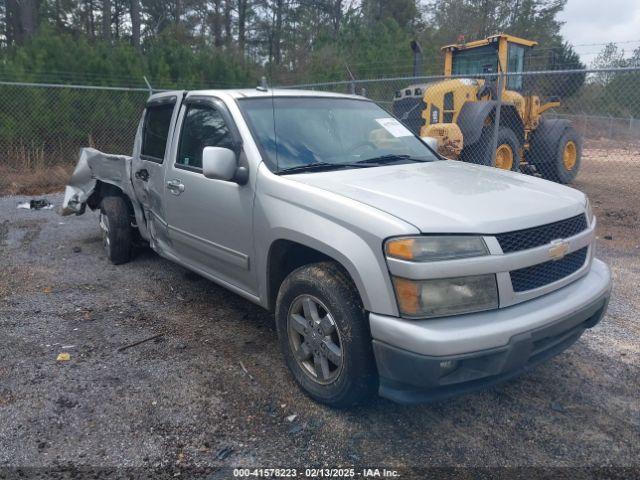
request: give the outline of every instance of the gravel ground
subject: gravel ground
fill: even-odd
[[[638,283],[640,268],[637,230],[628,229],[629,242],[600,241],[599,254],[611,267],[616,285],[607,317],[568,351],[518,379],[493,389],[435,404],[407,407],[376,398],[371,405],[348,411],[336,411],[314,403],[298,390],[284,365],[277,347],[273,316],[253,304],[148,251],[141,251],[132,263],[114,267],[104,257],[95,212],[78,217],[61,217],[53,210],[32,211],[15,209],[22,197],[2,197],[0,207],[0,467],[145,467],[174,472],[182,468],[260,466],[363,465],[377,467],[453,466],[508,467],[587,467],[640,466],[640,337]],[[163,336],[122,351],[118,348],[158,334]],[[55,361],[60,352],[69,352],[70,361]],[[46,196],[59,207],[61,194]]]

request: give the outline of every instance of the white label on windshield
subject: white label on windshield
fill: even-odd
[[[394,137],[402,137],[413,136],[410,130],[409,130],[397,120],[393,118],[389,117],[385,118],[376,119],[377,124],[378,123]]]

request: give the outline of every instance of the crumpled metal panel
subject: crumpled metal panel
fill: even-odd
[[[80,158],[66,188],[62,209],[62,215],[80,214],[84,213],[86,201],[94,191],[98,180],[117,186],[131,198],[133,198],[133,188],[130,180],[131,164],[131,156],[106,154],[92,148],[83,148],[80,152]]]

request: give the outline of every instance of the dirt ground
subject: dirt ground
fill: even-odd
[[[585,162],[579,185],[590,193],[600,223],[598,255],[610,265],[614,278],[614,290],[607,317],[566,352],[520,378],[486,391],[430,405],[400,406],[381,399],[354,410],[338,411],[316,404],[299,391],[285,367],[278,349],[272,316],[253,304],[148,251],[141,251],[131,263],[117,267],[109,264],[103,253],[95,212],[78,217],[60,217],[55,210],[28,211],[15,208],[24,197],[0,197],[0,470],[19,467],[69,469],[76,472],[88,467],[145,467],[170,476],[186,472],[208,471],[209,478],[231,478],[230,467],[261,467],[358,466],[399,468],[405,478],[425,478],[414,469],[429,467],[556,467],[560,468],[633,467],[633,476],[640,470],[640,297],[640,242],[638,234],[640,156],[632,168],[626,167],[619,183],[600,181],[616,165]],[[119,352],[120,347],[160,334],[155,339]],[[62,201],[60,193],[46,196],[58,207]],[[55,361],[62,351],[70,354],[69,361]]]
[[[600,141],[598,142],[588,142],[583,152],[581,169],[576,182],[571,186],[587,193],[601,226],[599,231],[602,236],[613,237],[605,239],[608,244],[624,251],[640,254],[638,233],[640,229],[640,145],[625,147],[612,142]]]

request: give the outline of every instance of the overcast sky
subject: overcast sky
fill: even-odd
[[[574,45],[583,62],[589,65],[602,46],[589,46],[584,44],[600,44],[610,42],[625,42],[620,44],[627,55],[640,46],[640,0],[568,0],[563,12],[559,15],[559,19],[565,22],[562,28],[562,35],[568,42]]]

